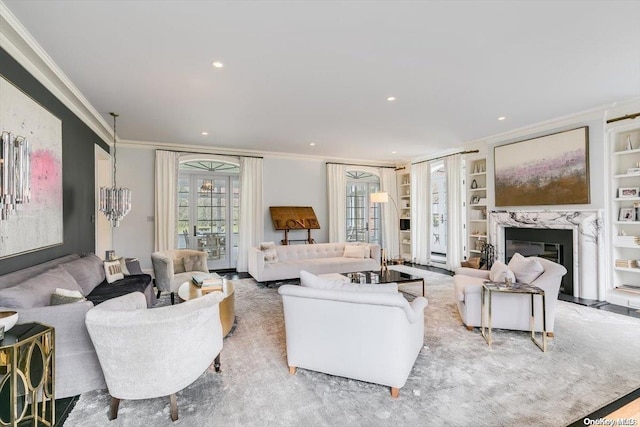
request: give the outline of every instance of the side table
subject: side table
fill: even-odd
[[[492,294],[495,292],[517,294],[530,294],[530,321],[531,339],[543,352],[547,351],[546,309],[545,291],[537,287],[522,283],[515,283],[511,286],[502,283],[484,282],[481,292],[481,333],[489,346],[492,344]],[[542,322],[543,326],[542,337],[542,342],[536,339],[535,325],[534,295],[540,295],[542,299]],[[485,318],[489,320],[485,327]],[[485,316],[486,309],[488,307],[488,314]],[[486,327],[487,333],[484,332]],[[486,302],[488,297],[488,305]]]
[[[54,348],[55,332],[53,327],[34,322],[15,325],[10,331],[6,332],[4,338],[0,342],[0,406],[0,425],[16,426],[25,424],[32,425],[43,425],[53,427],[55,419],[55,353]]]

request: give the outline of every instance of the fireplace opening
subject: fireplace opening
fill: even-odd
[[[573,296],[573,234],[572,230],[560,229],[547,229],[515,228],[509,227],[505,229],[505,253],[506,263],[508,263],[516,252],[526,257],[533,256],[544,258],[562,265],[567,269],[567,274],[563,277],[560,289],[560,293]]]

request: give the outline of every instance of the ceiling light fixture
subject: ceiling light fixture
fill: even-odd
[[[394,96],[390,96],[386,98],[388,102],[389,101],[395,101],[396,99],[396,97]]]
[[[223,68],[224,66],[224,64],[223,63],[218,61],[214,61],[212,64],[213,67],[216,68]]]
[[[202,134],[201,135],[205,136],[208,135],[208,132],[204,131],[200,133]]]
[[[308,144],[311,146],[315,146],[315,143],[311,142],[313,143]]]
[[[111,111],[110,115],[113,117],[113,144],[114,148],[113,159],[113,174],[112,176],[113,184],[111,188],[101,187],[99,195],[99,211],[103,212],[107,218],[111,223],[112,227],[118,227],[121,219],[131,210],[131,190],[127,188],[118,188],[116,184],[117,156],[116,133],[116,119],[119,115]]]
[[[396,151],[392,151],[391,154],[396,154],[397,152]]]
[[[497,118],[499,119],[497,120],[502,121],[506,119],[507,118],[503,116]]]

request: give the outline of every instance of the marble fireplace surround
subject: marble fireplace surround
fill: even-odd
[[[496,249],[496,258],[505,261],[505,228],[571,229],[573,237],[573,258],[574,296],[582,298],[604,301],[606,299],[605,272],[600,263],[604,263],[605,255],[603,229],[603,210],[577,210],[501,211],[489,211],[489,241],[494,244]]]

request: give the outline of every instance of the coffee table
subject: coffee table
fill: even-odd
[[[379,277],[379,283],[397,283],[399,288],[400,285],[412,282],[422,282],[422,296],[425,296],[425,282],[423,277],[413,275],[393,270],[388,270],[387,273],[382,273],[379,271],[366,271],[360,272],[366,275],[366,283],[371,283],[371,273],[377,274]],[[343,276],[345,276],[350,273],[344,273]]]
[[[224,299],[219,304],[220,317],[223,331],[223,337],[226,337],[235,322],[235,297],[233,284],[230,280],[223,279],[223,289]],[[203,296],[202,289],[194,285],[191,280],[190,280],[180,285],[178,292],[179,300],[186,301]]]

